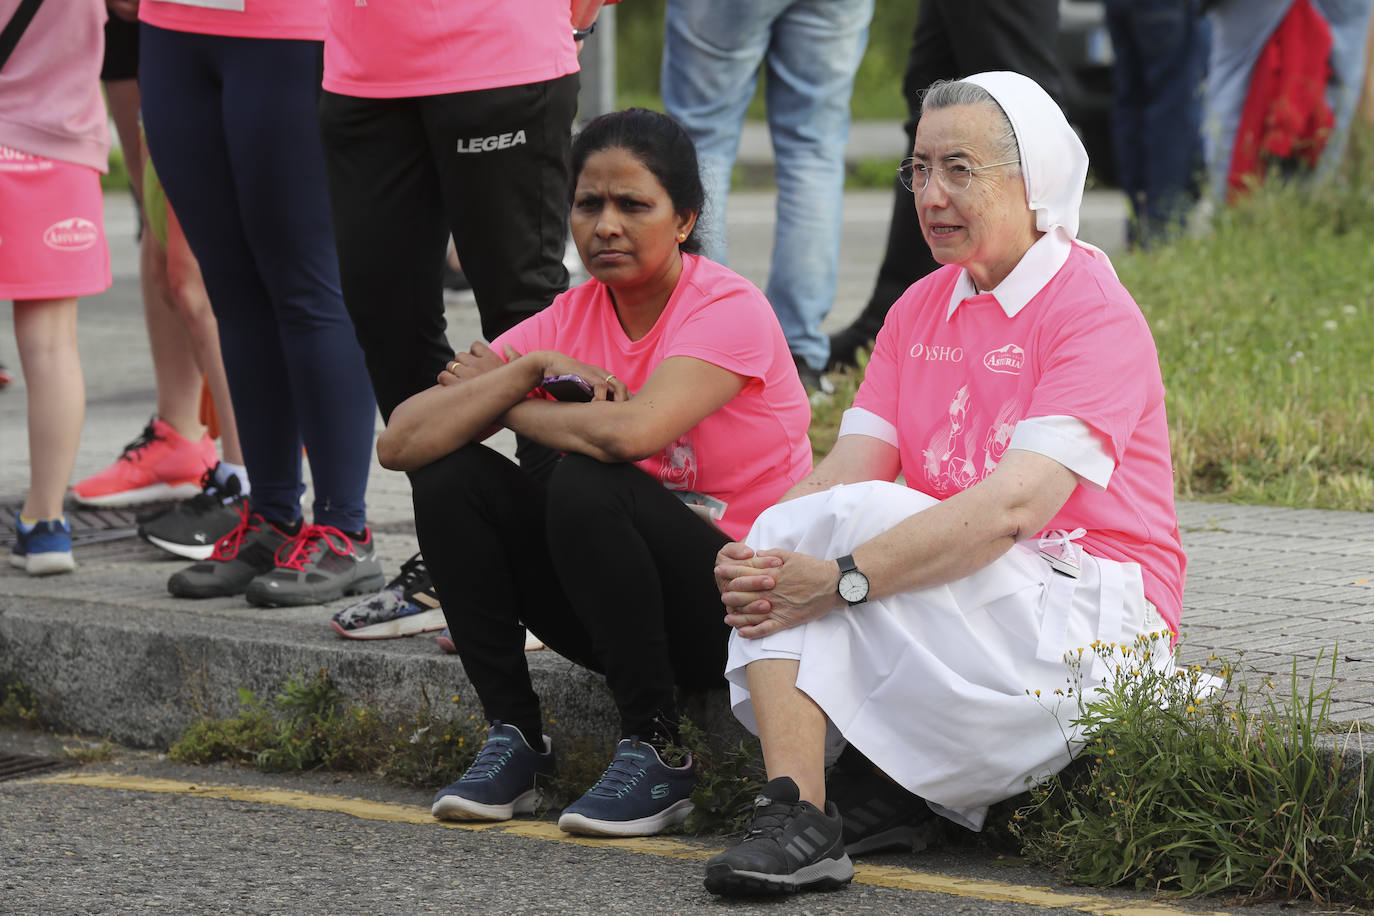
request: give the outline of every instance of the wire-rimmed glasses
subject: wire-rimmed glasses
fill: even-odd
[[[923,191],[928,186],[932,172],[939,173],[941,183],[948,192],[957,193],[968,189],[976,172],[986,169],[1019,163],[1019,159],[977,166],[972,166],[962,160],[956,159],[947,160],[947,165],[943,167],[932,166],[912,158],[906,158],[900,165],[897,171],[900,180],[905,188],[910,191]]]

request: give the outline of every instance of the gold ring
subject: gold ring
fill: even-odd
[[[605,384],[609,385],[615,377],[613,373],[608,374],[605,380]]]
[[[447,365],[446,370],[452,374],[456,374],[456,369],[460,364],[457,360],[453,360]]]

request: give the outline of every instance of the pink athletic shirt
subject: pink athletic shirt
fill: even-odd
[[[854,404],[891,423],[897,430],[902,472],[908,485],[942,499],[969,488],[995,470],[1020,418],[1069,415],[1088,424],[1116,463],[1105,490],[1079,485],[1048,527],[1070,531],[1081,526],[1088,532],[1078,541],[1091,555],[1141,565],[1145,592],[1165,621],[1178,630],[1185,565],[1173,499],[1173,477],[1161,375],[1152,335],[1137,305],[1108,266],[1075,244],[1062,269],[1011,319],[989,293],[968,298],[948,317],[950,297],[962,269],[948,265],[914,284],[891,308]]]
[[[742,539],[760,513],[810,472],[812,465],[809,438],[810,406],[772,307],[757,288],[727,268],[704,258],[684,253],[682,274],[672,295],[653,329],[642,339],[631,341],[619,323],[607,288],[595,278],[557,297],[550,306],[498,337],[491,346],[499,354],[507,343],[521,354],[536,350],[555,350],[611,371],[633,392],[639,390],[660,363],[673,356],[694,357],[750,378],[740,393],[661,452],[635,464],[690,502],[699,502],[723,511],[715,522],[734,539]]]
[[[319,41],[325,38],[325,0],[141,0],[139,7],[139,20],[154,26],[170,30],[239,38],[289,39]]]
[[[328,0],[327,35],[325,43],[323,89],[356,97],[386,98],[424,96],[546,82],[579,70],[572,34],[570,0],[498,0],[478,3],[428,0],[400,3],[390,0]]]

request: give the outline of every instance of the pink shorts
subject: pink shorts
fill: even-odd
[[[108,289],[112,283],[109,251],[103,228],[103,204],[98,172],[90,167],[34,156],[0,145],[0,300],[54,299],[91,295]]]

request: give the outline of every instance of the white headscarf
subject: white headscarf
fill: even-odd
[[[1020,161],[1028,205],[1036,215],[1037,229],[1047,233],[1059,227],[1070,241],[1077,236],[1088,158],[1082,143],[1057,104],[1034,80],[1015,72],[993,71],[966,77],[963,81],[978,85],[992,95],[1010,120],[1020,151]]]

